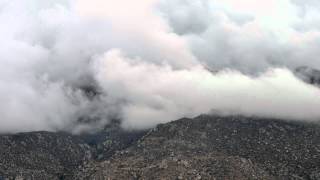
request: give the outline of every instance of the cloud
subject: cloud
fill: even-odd
[[[145,60],[138,58],[130,59],[118,50],[111,50],[97,60],[95,65],[97,81],[101,84],[104,91],[108,92],[109,97],[117,101],[123,101],[121,108],[121,113],[123,121],[123,126],[127,128],[144,128],[149,127],[185,116],[190,117],[203,113],[207,113],[213,110],[226,113],[231,113],[288,119],[301,120],[316,120],[320,115],[316,107],[320,106],[320,90],[313,86],[306,84],[297,78],[287,69],[272,69],[254,78],[243,74],[237,71],[229,70],[222,71],[215,74],[205,69],[201,66],[196,66],[189,69],[176,70],[167,65],[154,65]]]
[[[262,12],[261,5],[249,0],[242,3],[227,0],[219,1],[197,0],[142,0],[138,2],[125,0],[114,1],[106,0],[67,0],[51,1],[29,0],[0,0],[0,119],[1,124],[0,133],[42,130],[58,131],[63,130],[77,133],[101,128],[113,118],[121,119],[123,127],[138,129],[149,127],[185,116],[192,116],[216,110],[230,113],[307,120],[315,120],[320,117],[315,109],[319,106],[319,90],[298,80],[290,71],[299,66],[303,65],[319,68],[318,22],[311,19],[318,17],[311,5],[302,4],[298,1],[291,2],[287,0],[264,2],[268,10]]]
[[[164,14],[163,16],[173,28],[174,32],[184,37],[187,41],[193,53],[199,61],[214,69],[229,68],[233,68],[251,74],[264,71],[270,67],[280,67],[285,66],[291,69],[304,65],[320,68],[320,63],[318,58],[319,46],[317,40],[320,32],[316,30],[310,31],[319,25],[316,12],[317,8],[305,5],[306,3],[298,4],[288,0],[262,2],[250,1],[252,0],[234,1],[225,0],[219,1],[195,0],[197,1],[179,0],[167,1],[165,0],[161,3],[160,8]],[[301,9],[306,11],[305,16],[301,16]]]
[[[117,32],[116,35],[118,41],[122,40],[120,47],[114,46],[117,48],[124,48],[131,56],[139,55],[158,63],[165,61],[177,67],[186,67],[195,64],[196,60],[192,53],[190,52],[184,39],[174,33],[170,32],[170,28],[164,20],[160,16],[156,15],[154,7],[157,4],[158,0],[142,0],[138,2],[124,0],[120,0],[116,2],[109,0],[96,0],[92,1],[80,0],[75,5],[78,13],[83,17],[91,19],[101,19],[110,22],[113,30]]]

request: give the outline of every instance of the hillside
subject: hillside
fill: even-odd
[[[136,144],[123,151],[116,154],[109,160],[103,162],[90,168],[96,172],[87,179],[103,179],[107,178],[116,179],[198,179],[310,179],[320,179],[320,129],[318,125],[292,122],[287,122],[278,120],[254,118],[243,117],[239,116],[230,117],[208,116],[204,115],[193,119],[183,119],[166,124],[160,125],[151,131],[146,135]]]
[[[123,131],[117,123],[107,126],[104,130],[94,134],[80,135],[72,135],[64,133],[36,132],[0,136],[0,179],[81,179],[199,179],[307,179],[315,180],[320,178],[320,126],[316,124],[241,116],[226,116],[202,115],[193,119],[186,118],[160,125],[150,131],[132,132]]]

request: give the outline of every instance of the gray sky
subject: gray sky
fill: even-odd
[[[74,132],[87,131],[101,127],[109,122],[110,118],[121,118],[123,127],[138,129],[150,127],[186,116],[191,117],[214,110],[230,114],[240,114],[289,119],[315,121],[319,120],[320,90],[297,79],[292,73],[292,69],[304,65],[320,69],[319,50],[320,4],[315,1],[308,2],[283,0],[258,1],[250,0],[221,0],[217,1],[199,0],[141,0],[137,1],[121,0],[69,0],[53,1],[29,0],[0,0],[0,98],[0,132],[14,132],[38,130],[65,130]],[[85,86],[93,86],[99,90],[99,96],[89,99],[80,88]],[[87,118],[96,120],[88,124],[78,123],[79,118]],[[219,70],[214,75],[211,70]]]

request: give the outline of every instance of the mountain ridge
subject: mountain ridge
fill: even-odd
[[[72,135],[67,133],[41,132],[20,133],[0,136],[0,179],[109,179],[241,179],[307,179],[315,180],[320,179],[320,124],[311,122],[288,121],[275,119],[240,116],[203,115],[193,118],[184,118],[164,124],[159,125],[147,131],[126,131],[121,128],[118,123],[111,124],[102,131],[96,134],[82,135]]]

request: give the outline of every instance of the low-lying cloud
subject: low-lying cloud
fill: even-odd
[[[320,114],[317,110],[320,104],[319,89],[296,78],[291,71],[295,68],[303,65],[320,68],[318,39],[320,34],[317,21],[310,21],[311,17],[320,17],[317,13],[312,13],[315,7],[297,1],[281,0],[266,4],[273,12],[271,19],[265,18],[269,11],[259,11],[256,3],[250,2],[241,6],[228,0],[219,1],[197,0],[143,0],[138,2],[122,0],[116,2],[109,0],[64,0],[43,2],[39,0],[0,0],[0,113],[0,133],[41,130],[62,130],[74,132],[91,131],[102,127],[112,119],[121,119],[123,127],[130,129],[142,129],[187,116],[191,117],[214,110],[225,113],[250,115],[288,119],[316,121],[320,118]],[[284,12],[278,10],[287,7]]]
[[[195,66],[188,69],[184,69],[176,70],[166,64],[162,65],[155,65],[138,58],[131,59],[127,57],[118,50],[111,50],[97,60],[95,65],[97,74],[96,78],[104,91],[109,92],[108,96],[117,102],[124,101],[120,109],[124,127],[129,128],[141,128],[152,127],[158,123],[162,123],[182,117],[191,117],[203,113],[208,113],[212,110],[229,114],[241,114],[299,120],[317,120],[320,114],[317,108],[320,103],[320,90],[316,87],[305,83],[295,77],[289,69],[271,69],[255,77],[246,76],[238,71],[230,70],[221,71],[213,74],[202,66]]]

